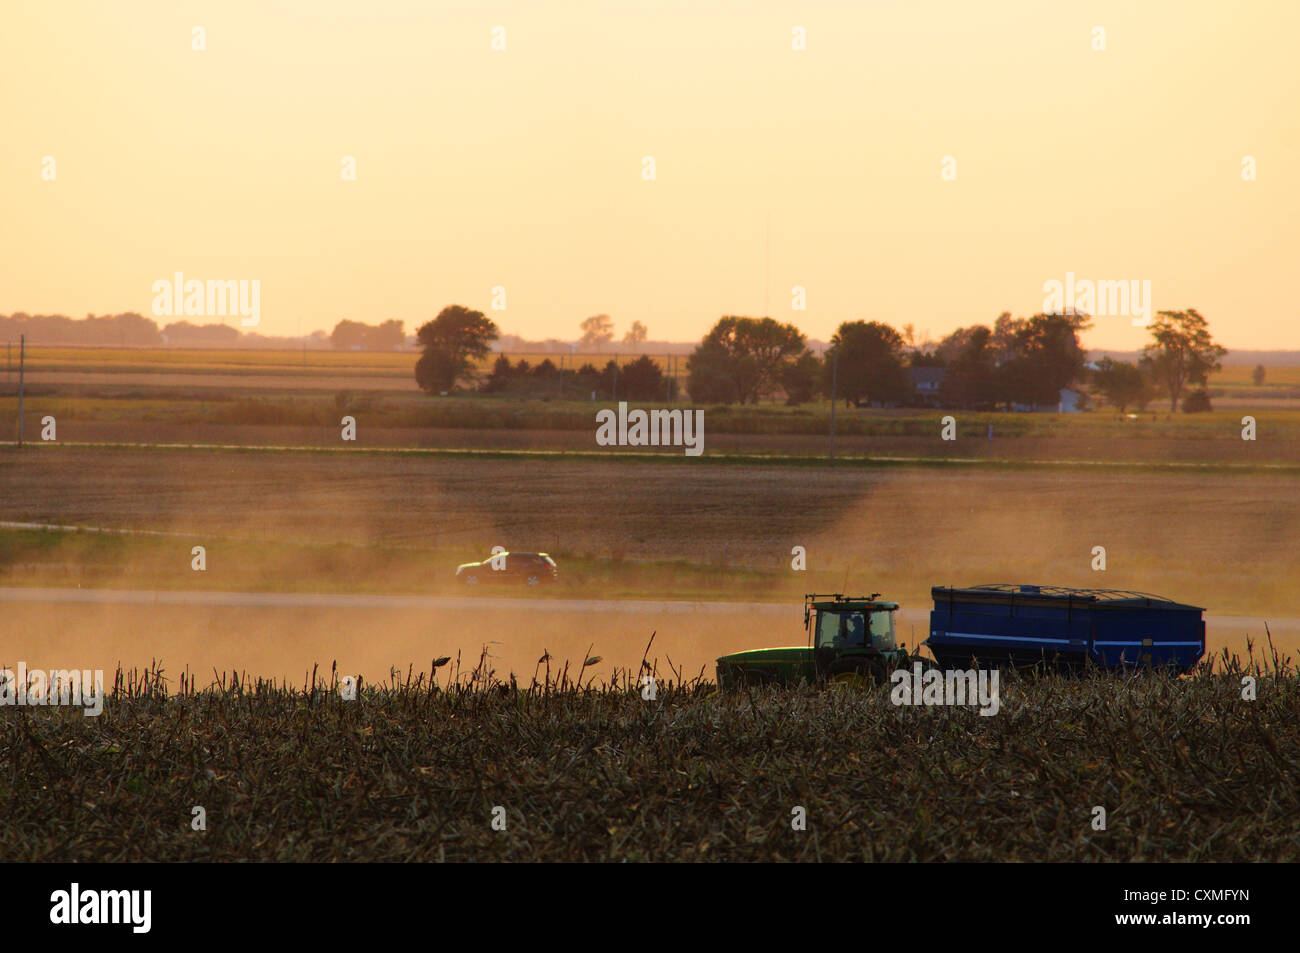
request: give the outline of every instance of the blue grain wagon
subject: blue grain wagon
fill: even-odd
[[[1091,665],[1109,668],[1153,667],[1181,673],[1189,671],[1205,655],[1204,609],[1144,593],[1119,590],[996,584],[965,588],[933,587],[929,637],[925,642],[941,666],[951,668],[986,667],[1043,665],[1073,671]]]

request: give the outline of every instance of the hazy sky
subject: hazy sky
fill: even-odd
[[[1230,348],[1300,348],[1297,298],[1300,146],[1300,2],[1225,2],[591,2],[77,2],[2,0],[0,12],[0,313],[152,312],[153,282],[181,270],[187,278],[261,280],[261,333],[294,334],[353,320],[404,319],[409,331],[452,301],[486,310],[507,333],[572,339],[583,316],[609,312],[619,335],[637,319],[658,339],[698,339],[720,314],[770,314],[825,339],[840,321],[867,317],[941,334],[961,325],[1042,311],[1046,280],[1150,280],[1154,309],[1196,307]],[[1090,345],[1129,349],[1147,337],[1127,316],[1105,316],[1085,338]],[[807,311],[790,309],[794,285],[806,287]],[[491,311],[493,286],[505,287],[506,310]],[[1243,156],[1255,157],[1257,180],[1243,181]],[[356,181],[343,179],[343,156],[356,157]],[[806,51],[792,50],[796,26],[806,29]],[[204,27],[206,51],[193,50],[194,26]],[[654,157],[656,179],[643,179],[643,156]],[[954,157],[956,179],[942,178],[944,156]],[[1105,51],[1094,51],[1094,27],[1105,28]],[[492,50],[496,26],[504,27],[505,51]]]

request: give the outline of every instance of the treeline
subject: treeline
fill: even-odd
[[[842,323],[822,356],[808,350],[805,337],[797,327],[768,318],[722,317],[690,356],[688,389],[694,401],[744,404],[783,397],[788,404],[800,404],[815,396],[834,397],[859,406],[930,405],[955,409],[1008,410],[1058,406],[1064,390],[1076,390],[1079,409],[1086,404],[1088,388],[1124,412],[1129,404],[1144,406],[1157,396],[1169,397],[1171,410],[1202,411],[1211,409],[1206,383],[1228,351],[1212,340],[1206,320],[1194,309],[1160,312],[1149,328],[1151,339],[1136,364],[1106,360],[1090,368],[1078,334],[1091,326],[1088,315],[1072,312],[1017,318],[1004,311],[991,326],[980,324],[959,328],[936,344],[916,344],[910,325],[901,332],[882,322],[855,321]]]
[[[644,355],[622,367],[612,359],[599,371],[592,363],[585,363],[576,369],[559,367],[547,358],[533,366],[524,358],[513,364],[505,354],[497,358],[490,373],[479,388],[484,393],[503,395],[537,397],[555,396],[579,399],[655,401],[671,401],[678,397],[678,383],[666,374],[656,361]]]
[[[337,323],[330,335],[330,343],[333,348],[340,350],[386,351],[401,349],[405,344],[404,322],[400,320],[388,320],[374,326],[346,319]]]
[[[992,326],[978,325],[958,329],[936,344],[916,345],[910,327],[901,332],[881,322],[859,320],[840,324],[823,356],[814,355],[806,346],[804,334],[791,324],[781,324],[770,318],[723,317],[691,355],[688,390],[700,401],[749,403],[780,397],[795,405],[816,396],[835,397],[855,406],[896,406],[922,404],[983,410],[1058,404],[1060,391],[1079,381],[1085,371],[1085,353],[1077,337],[1088,325],[1087,316],[1038,314],[1026,319],[1003,313]],[[912,374],[913,368],[938,368],[942,371],[927,375]]]
[[[677,399],[677,383],[646,354],[624,366],[611,359],[602,370],[587,362],[575,369],[559,367],[548,358],[533,366],[524,358],[513,364],[507,355],[499,354],[490,373],[483,375],[476,367],[490,356],[493,343],[501,336],[496,324],[481,312],[458,305],[450,305],[417,330],[417,340],[424,350],[414,367],[417,386],[431,394],[448,394],[469,386],[485,394],[582,399],[664,401]]]
[[[19,312],[8,316],[0,315],[0,340],[16,343],[23,335],[30,344],[48,346],[99,347],[287,347],[302,344],[300,339],[280,338],[240,332],[236,327],[220,324],[195,324],[182,320],[160,326],[152,319],[133,312],[76,319],[61,315],[31,315]],[[314,346],[324,346],[327,341],[325,332],[317,332],[309,339]]]
[[[162,332],[155,321],[133,312],[100,316],[89,315],[83,319],[76,319],[61,315],[33,315],[20,312],[7,316],[0,316],[0,339],[17,342],[22,335],[30,343],[46,345],[97,346],[163,346]]]
[[[927,405],[974,410],[1022,409],[1059,404],[1063,390],[1091,388],[1121,410],[1163,395],[1189,411],[1210,409],[1206,381],[1227,352],[1210,338],[1207,321],[1192,308],[1185,311],[1161,311],[1149,327],[1151,339],[1137,364],[1107,360],[1089,368],[1078,334],[1091,326],[1088,315],[1073,312],[1017,318],[1004,311],[991,326],[979,324],[957,329],[936,344],[916,342],[910,325],[899,331],[881,322],[859,320],[841,324],[823,354],[813,354],[799,328],[767,317],[722,316],[688,358],[687,391],[697,403],[745,404],[774,399],[798,405],[821,395],[861,406]],[[650,400],[671,398],[675,385],[648,356],[621,370],[612,360],[601,372],[589,363],[575,370],[558,368],[548,359],[532,368],[525,360],[513,365],[503,354],[484,381],[475,366],[487,358],[500,330],[484,313],[453,304],[417,331],[423,353],[416,366],[417,384],[430,393],[447,393],[475,383],[485,393],[532,395],[536,393]]]
[[[286,347],[302,345],[302,338],[275,337],[240,331],[237,327],[218,323],[196,324],[182,320],[160,326],[154,319],[132,312],[75,319],[64,315],[31,315],[20,312],[8,316],[0,315],[0,340],[15,342],[25,335],[28,343],[47,346],[154,347]],[[341,350],[385,351],[404,348],[406,341],[403,321],[391,320],[372,325],[344,319],[337,324],[329,335],[322,331],[313,332],[306,340],[314,347],[330,347]]]

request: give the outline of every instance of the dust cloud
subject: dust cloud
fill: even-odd
[[[443,593],[456,562],[484,558],[492,545],[552,551],[564,572],[566,552],[601,559],[673,559],[719,572],[753,567],[788,574],[793,592],[814,577],[846,591],[883,593],[912,612],[928,610],[930,586],[1004,581],[1146,590],[1205,607],[1214,615],[1300,617],[1300,552],[1290,545],[1300,524],[1300,505],[1288,476],[1085,471],[674,465],[436,458],[394,455],[45,448],[4,459],[0,519],[125,528],[177,534],[161,570],[158,553],[104,539],[94,586],[131,589],[140,570],[173,573],[166,588],[191,589],[190,546],[207,545],[210,570],[204,586],[286,592],[395,591],[395,580]],[[805,643],[796,595],[786,616],[770,605],[751,612],[541,611],[525,598],[511,609],[313,609],[0,603],[0,661],[48,667],[139,668],[159,659],[170,674],[237,670],[300,684],[315,664],[383,681],[392,669],[427,671],[433,657],[460,655],[462,670],[473,668],[485,646],[498,673],[529,679],[544,651],[575,669],[589,651],[604,660],[587,671],[591,678],[638,666],[652,631],[661,676],[713,674],[713,659],[732,650]],[[225,539],[310,544],[298,555],[239,577],[222,550]],[[1263,644],[1262,625],[1253,621],[1211,626],[1211,647],[1244,652],[1246,634]],[[86,537],[54,541],[39,559],[57,566]],[[635,599],[672,600],[681,596],[660,579],[659,589],[638,591]],[[809,573],[790,571],[790,549],[807,547]],[[1093,546],[1107,548],[1107,571],[1092,572]],[[732,598],[751,604],[770,594],[737,587]],[[1293,632],[1283,624],[1274,633],[1294,647]],[[409,564],[418,560],[426,577],[412,578]]]

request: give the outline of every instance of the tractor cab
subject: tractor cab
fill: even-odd
[[[880,601],[878,592],[868,597],[847,597],[841,594],[805,596],[804,605],[808,644],[748,650],[725,655],[717,659],[718,686],[725,690],[743,686],[766,685],[826,684],[865,685],[886,680],[896,668],[908,663],[907,650],[897,647],[895,640],[894,613],[899,607],[897,603]]]
[[[824,595],[810,594],[805,596],[805,622],[817,675],[825,679],[848,672],[867,676],[891,671],[899,654],[895,636],[894,613],[899,608],[898,603],[879,601],[879,592],[866,597],[847,597],[841,594]]]

